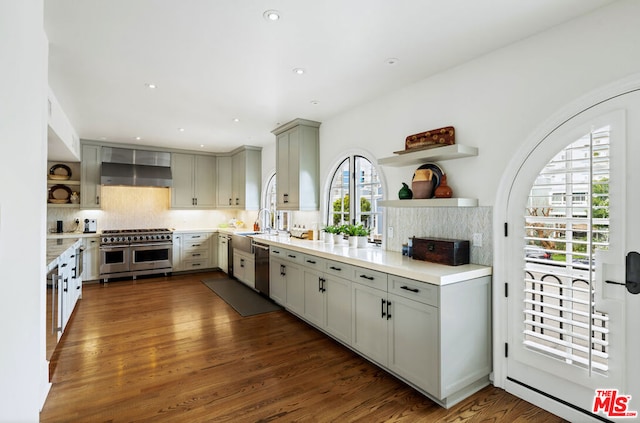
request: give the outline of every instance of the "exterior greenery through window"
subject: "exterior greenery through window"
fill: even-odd
[[[377,206],[378,200],[383,199],[382,185],[376,168],[369,160],[361,156],[354,155],[344,159],[337,168],[331,180],[328,205],[327,225],[341,225],[348,224],[361,225],[371,230],[372,237],[379,238],[382,226],[381,214]],[[359,200],[351,201],[352,197]]]

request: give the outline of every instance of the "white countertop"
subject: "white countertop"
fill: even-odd
[[[66,251],[70,248],[75,248],[78,246],[76,244],[79,240],[79,236],[73,237],[67,237],[55,239],[48,239],[46,245],[46,260],[47,272],[53,269],[57,264],[59,257]]]
[[[404,256],[399,252],[386,251],[376,246],[369,246],[365,248],[349,248],[347,244],[339,245],[328,244],[321,241],[312,241],[274,235],[254,235],[253,238],[266,244],[277,246],[349,264],[438,285],[444,285],[485,276],[490,276],[492,272],[492,267],[473,264],[454,266],[449,266],[417,260]]]

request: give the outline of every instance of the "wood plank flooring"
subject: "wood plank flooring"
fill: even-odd
[[[52,388],[41,414],[41,422],[291,422],[454,422],[562,422],[559,418],[497,388],[488,387],[448,410],[441,408],[415,390],[286,312],[280,311],[243,318],[201,282],[203,278],[225,277],[221,272],[205,273],[85,285],[84,292],[68,329],[52,358]]]

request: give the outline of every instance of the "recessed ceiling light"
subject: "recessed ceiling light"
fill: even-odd
[[[235,118],[234,117],[233,122],[238,122],[241,120],[239,118]]]
[[[388,65],[396,65],[399,61],[399,59],[395,58],[389,58],[385,60],[385,63]]]
[[[309,102],[313,105],[318,105],[320,102],[317,100],[313,100]]]
[[[298,75],[302,75],[306,73],[305,69],[303,68],[295,68],[291,71]]]
[[[178,128],[179,133],[180,132],[184,132],[186,130],[183,128]]]
[[[145,86],[150,89],[154,89],[157,88],[157,85],[152,83],[145,83]]]
[[[142,140],[142,137],[138,136],[137,136],[136,135],[135,140],[139,140],[137,141]]]
[[[276,21],[280,19],[280,12],[276,10],[268,10],[263,13],[263,15],[264,19],[268,21]]]
[[[200,144],[200,147],[203,148],[204,148],[204,144]]]

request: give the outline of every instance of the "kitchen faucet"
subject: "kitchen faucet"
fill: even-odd
[[[270,233],[273,228],[271,226],[271,218],[272,214],[270,209],[266,208],[262,208],[258,211],[258,215],[255,221],[259,222],[264,211],[268,212],[267,213],[267,219],[263,221],[264,225],[261,225],[261,230],[264,232]]]

